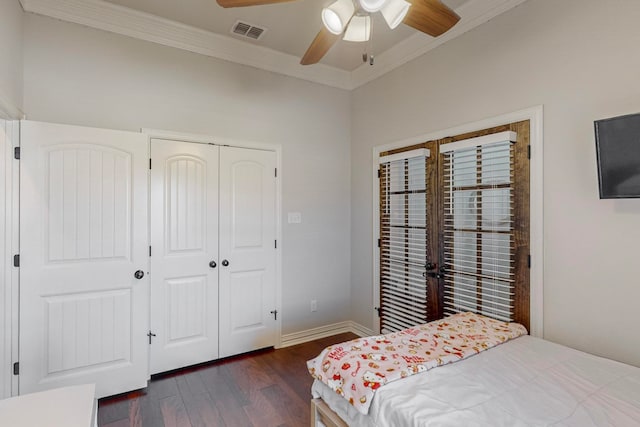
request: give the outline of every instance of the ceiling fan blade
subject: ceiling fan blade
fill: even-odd
[[[299,64],[306,65],[314,64],[320,61],[320,60],[340,37],[340,35],[336,35],[330,32],[323,26],[323,27],[314,39],[301,60]]]
[[[412,4],[403,23],[434,37],[440,36],[451,28],[460,20],[460,16],[439,0],[409,0]]]
[[[287,2],[294,0],[216,0],[219,5],[224,8],[243,7],[252,6],[273,4]]]

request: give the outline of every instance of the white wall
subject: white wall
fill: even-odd
[[[283,159],[282,183],[283,195],[283,279],[282,330],[285,334],[349,319],[350,293],[350,147],[350,96],[348,92],[207,57],[43,17],[27,14],[25,21],[25,38],[24,109],[30,119],[35,120],[138,131],[142,127],[196,133],[282,145]],[[286,224],[287,211],[302,212],[302,224]],[[318,299],[318,312],[310,313],[310,299]]]
[[[640,282],[638,266],[638,243],[640,239],[640,200],[599,200],[593,129],[593,120],[617,115],[640,112],[640,30],[640,3],[636,0],[529,0],[520,6],[461,37],[354,91],[352,105],[352,312],[355,321],[371,327],[372,273],[372,147],[378,145],[467,123],[544,103],[544,269],[544,326],[547,339],[640,366],[640,335],[636,326],[640,324]]]
[[[22,55],[23,21],[23,10],[18,0],[0,0],[0,117],[7,118],[18,118],[16,117],[8,117],[14,114],[17,110],[22,108],[23,96],[23,66]]]

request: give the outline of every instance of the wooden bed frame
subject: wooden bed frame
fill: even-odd
[[[327,427],[348,427],[348,425],[332,410],[329,407],[321,398],[311,399],[311,421],[310,423],[311,427],[317,427],[319,421]]]

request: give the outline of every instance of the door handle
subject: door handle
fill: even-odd
[[[427,271],[426,271],[422,273],[423,278],[427,279],[427,277],[439,279],[443,279],[444,278],[446,273],[447,273],[447,269],[443,266],[441,266],[436,273],[436,271]],[[432,268],[435,270],[435,266]]]
[[[209,262],[209,267],[212,268],[216,268],[217,265],[215,261],[214,262],[213,260]]]
[[[134,273],[134,277],[139,280],[143,278],[144,276],[144,272],[142,270],[138,270]]]
[[[222,261],[222,265],[226,267],[227,266],[229,265],[229,261],[225,259],[225,260]]]

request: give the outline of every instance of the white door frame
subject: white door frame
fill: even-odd
[[[0,368],[3,372],[0,376],[0,399],[12,396],[18,395],[18,376],[12,375],[13,363],[18,361],[18,306],[19,270],[13,264],[13,255],[19,253],[19,161],[14,158],[14,149],[19,146],[19,120],[4,120],[0,119],[0,129],[4,130],[0,138],[0,148],[2,152],[0,156],[4,161],[0,168],[3,195],[2,208],[0,215],[0,251],[3,255],[0,266],[0,321],[3,341],[0,345]]]
[[[543,105],[533,107],[474,122],[468,123],[450,128],[380,145],[373,148],[372,170],[373,194],[372,206],[373,214],[373,239],[372,243],[373,273],[373,307],[379,306],[379,290],[380,286],[379,269],[379,249],[377,245],[377,240],[380,236],[379,223],[379,189],[377,171],[379,167],[379,156],[381,152],[460,134],[525,120],[530,120],[530,138],[531,152],[530,175],[530,251],[532,261],[530,271],[530,335],[543,338],[543,272],[544,252],[543,227]],[[379,333],[378,318],[376,311],[372,310],[374,330]]]
[[[149,147],[151,139],[163,139],[234,147],[271,151],[276,152],[276,166],[277,170],[276,189],[276,238],[278,243],[278,247],[276,253],[276,309],[280,315],[282,311],[282,248],[285,246],[282,238],[282,179],[283,174],[282,167],[282,146],[279,144],[274,144],[243,140],[232,139],[208,135],[187,133],[156,129],[142,128],[141,132],[146,135],[149,141]],[[277,338],[275,348],[280,348],[282,345],[282,316],[278,316],[277,323]]]

